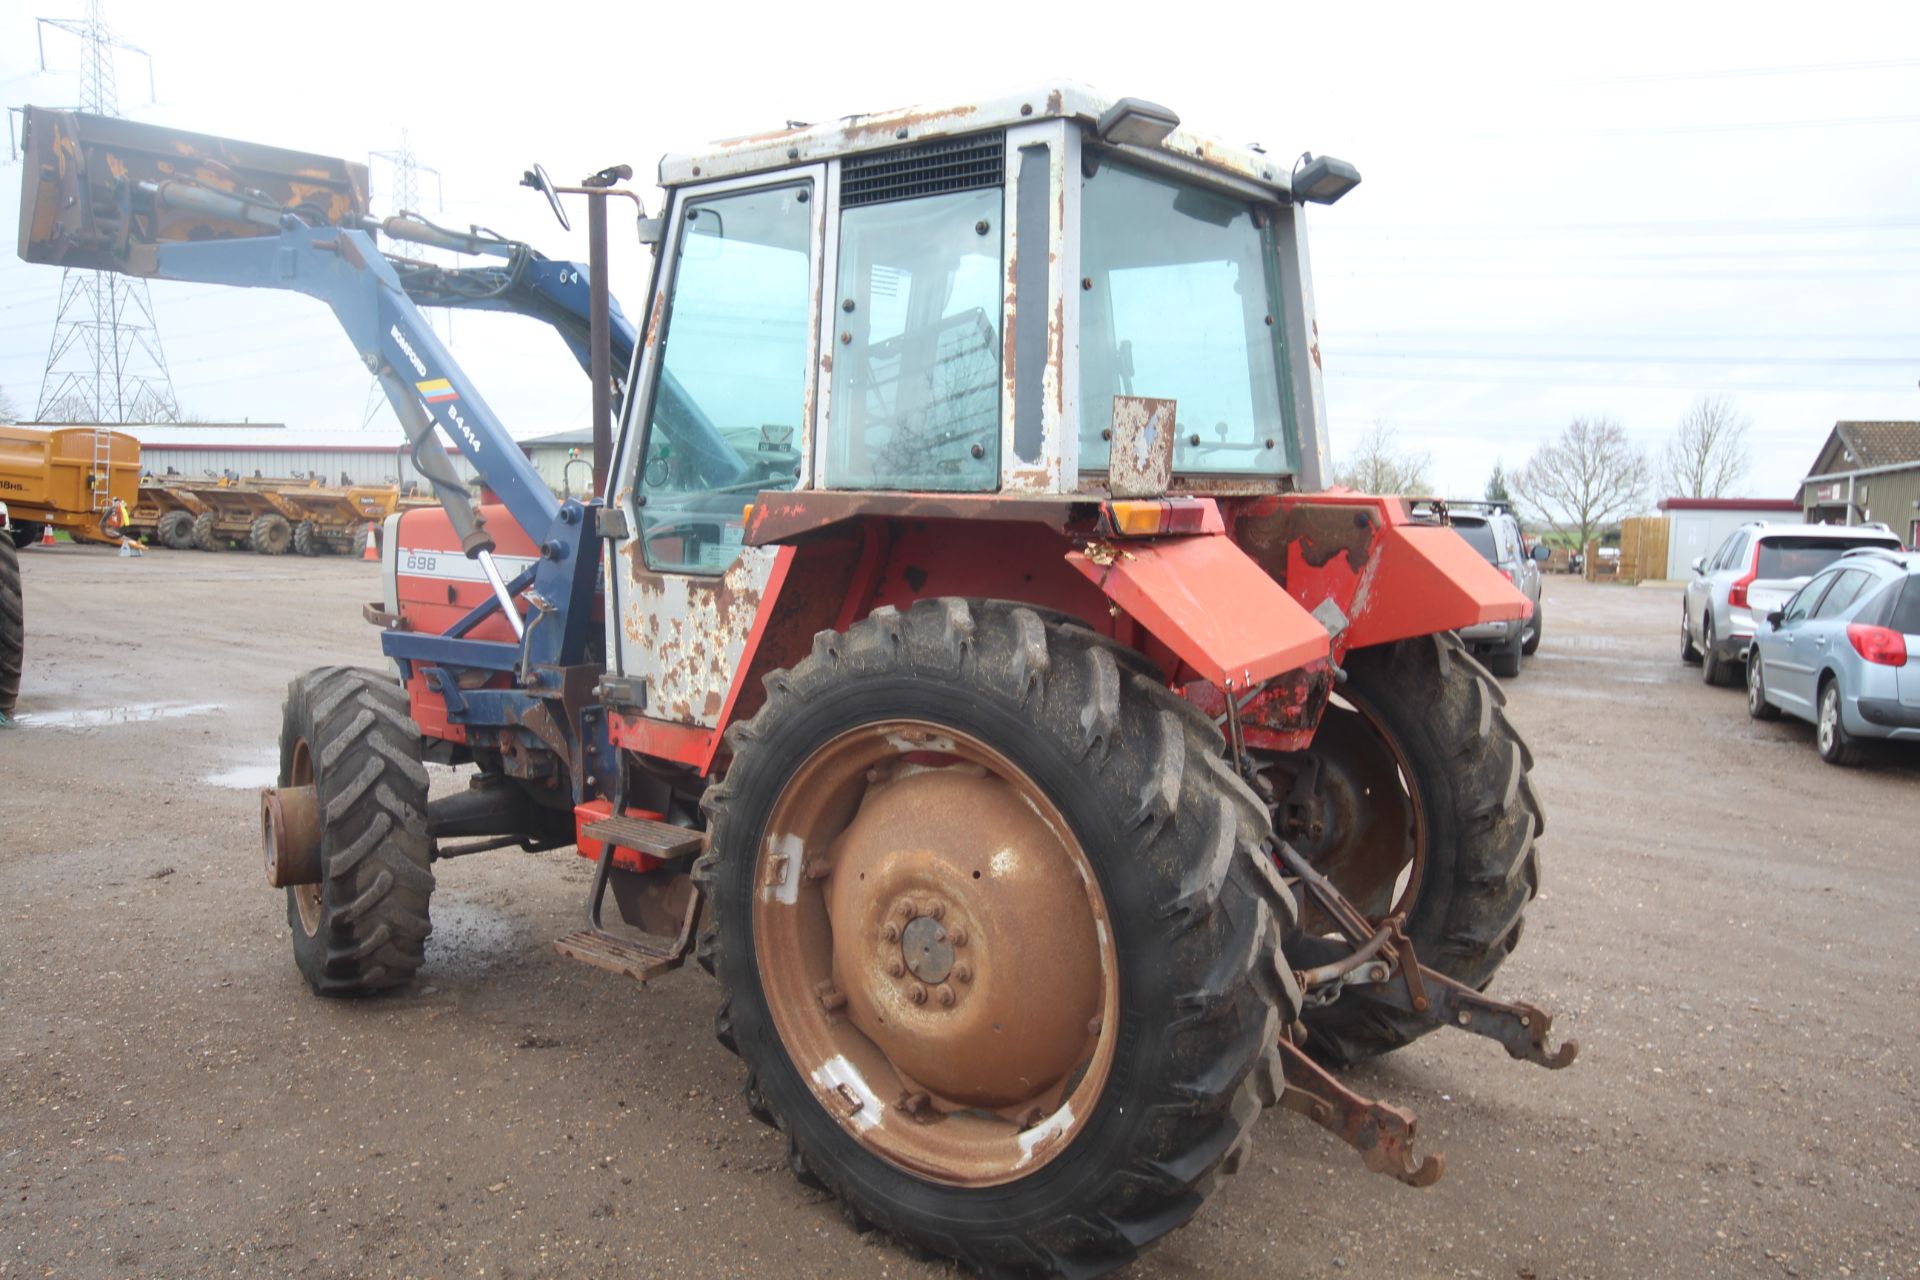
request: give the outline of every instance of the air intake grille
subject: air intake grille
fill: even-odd
[[[1004,135],[999,133],[944,139],[884,153],[847,159],[843,165],[841,177],[841,205],[846,208],[937,194],[1000,186],[1003,182]]]

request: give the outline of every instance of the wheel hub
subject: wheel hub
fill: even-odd
[[[953,1106],[993,1109],[1015,1106],[1053,1087],[1086,1057],[1101,1004],[1100,943],[1085,884],[1057,834],[1014,787],[965,766],[933,769],[909,767],[870,785],[858,814],[833,844],[826,901],[833,938],[833,975],[850,1019],[906,1077]]]
[[[915,916],[902,932],[901,946],[905,968],[922,983],[937,984],[945,982],[954,967],[955,949],[943,925],[932,916]]]

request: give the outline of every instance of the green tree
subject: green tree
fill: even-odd
[[[1497,460],[1486,486],[1485,495],[1487,501],[1507,504],[1511,504],[1512,498],[1507,482],[1507,477],[1501,460]]]

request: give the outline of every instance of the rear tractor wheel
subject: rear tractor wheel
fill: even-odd
[[[287,910],[296,964],[316,993],[332,996],[361,995],[404,985],[421,966],[430,929],[428,906],[434,883],[426,815],[428,781],[406,697],[389,673],[336,667],[312,670],[291,682],[283,712],[278,789],[263,797],[263,846],[270,883],[287,890]]]
[[[0,717],[11,716],[16,704],[23,666],[25,632],[22,581],[17,549],[8,538],[0,535]]]
[[[293,544],[294,532],[291,523],[281,514],[269,512],[257,517],[251,526],[248,541],[250,549],[258,554],[276,556],[286,554]]]
[[[191,528],[192,545],[197,549],[208,552],[217,552],[225,549],[225,540],[216,533],[217,516],[211,511],[201,513],[194,518]]]
[[[1265,770],[1282,805],[1282,833],[1371,921],[1398,913],[1422,963],[1470,987],[1484,988],[1521,938],[1523,912],[1540,885],[1535,841],[1545,822],[1530,782],[1531,754],[1504,714],[1503,690],[1451,634],[1422,637],[1353,652],[1347,660],[1348,680],[1336,693],[1307,752],[1272,756]],[[1432,1023],[1384,1004],[1366,985],[1355,985],[1302,1015],[1309,1033],[1306,1048],[1327,1063],[1345,1064],[1400,1048],[1432,1029]],[[1287,950],[1296,968],[1308,968],[1348,954],[1331,919],[1311,904]],[[1286,800],[1304,775],[1315,798],[1311,818],[1294,820]]]
[[[1300,1004],[1278,946],[1294,907],[1259,846],[1269,831],[1263,807],[1218,758],[1219,740],[1157,681],[1127,672],[1089,631],[1018,606],[945,599],[878,611],[846,632],[820,634],[808,659],[767,679],[767,705],[730,736],[735,760],[706,800],[712,842],[694,871],[713,901],[699,956],[724,986],[719,1038],[746,1061],[750,1106],[785,1133],[794,1172],[840,1197],[850,1219],[984,1272],[1100,1274],[1191,1217],[1222,1176],[1239,1168],[1254,1120],[1278,1087],[1277,1038]]]

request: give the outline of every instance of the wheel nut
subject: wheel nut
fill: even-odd
[[[950,1007],[955,1004],[957,997],[956,993],[951,986],[943,985],[938,989],[938,1001],[944,1007]]]
[[[965,983],[970,983],[973,975],[970,965],[962,962],[955,965],[951,976],[956,982]]]
[[[905,967],[902,960],[895,958],[888,963],[887,970],[890,976],[898,978],[904,975],[905,971]]]
[[[919,1005],[926,1003],[928,993],[924,985],[914,982],[908,989],[908,996],[912,1003]]]
[[[948,940],[954,947],[962,947],[968,944],[968,935],[964,927],[956,926],[949,931]]]
[[[944,903],[938,900],[934,900],[926,908],[923,913],[936,920],[942,920],[947,912]]]
[[[885,942],[898,942],[900,935],[900,931],[897,925],[891,922],[886,922],[881,929],[881,936]]]
[[[831,982],[822,982],[816,988],[816,993],[823,1008],[830,1012],[836,1011],[846,1005],[846,996],[833,986]]]
[[[903,898],[896,903],[895,914],[906,920],[911,920],[916,914],[914,904],[911,900]]]

